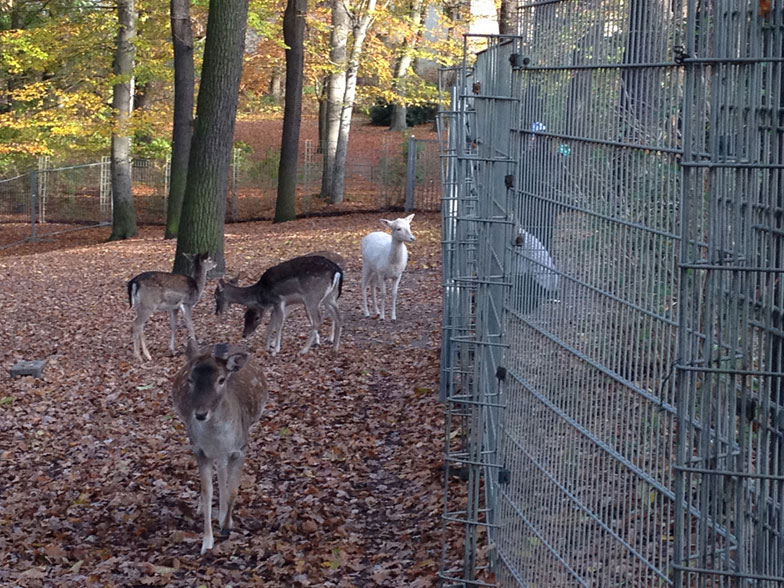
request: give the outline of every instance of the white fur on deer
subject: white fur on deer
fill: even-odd
[[[391,319],[396,321],[396,307],[399,283],[407,264],[408,252],[405,243],[415,242],[415,238],[411,232],[410,225],[414,213],[404,218],[400,218],[393,221],[382,219],[382,224],[391,229],[391,234],[383,232],[374,232],[364,237],[361,243],[361,249],[363,261],[361,283],[363,310],[365,316],[370,316],[367,301],[367,287],[371,287],[375,314],[379,315],[381,319],[385,319],[386,289],[386,280],[392,281]],[[376,288],[381,290],[381,307],[379,311]]]
[[[513,287],[511,303],[514,309],[524,314],[529,313],[537,309],[544,300],[555,296],[559,281],[559,276],[551,255],[539,239],[518,226],[517,234],[513,243],[514,261],[512,268]]]
[[[332,320],[331,340],[338,349],[342,327],[342,319],[337,302],[342,290],[343,272],[339,266],[322,255],[307,255],[285,261],[266,270],[257,283],[251,286],[241,287],[220,281],[215,291],[216,314],[220,314],[232,303],[242,304],[248,307],[244,317],[243,337],[250,336],[262,321],[267,309],[272,309],[265,345],[268,350],[278,354],[281,347],[283,325],[290,305],[303,304],[312,329],[301,354],[307,353],[314,342],[319,342],[318,329],[322,321],[320,306],[323,305]]]
[[[189,340],[187,348],[187,363],[176,375],[173,387],[173,402],[175,410],[185,426],[198,464],[201,486],[200,506],[203,514],[204,529],[201,551],[202,555],[214,545],[212,525],[213,464],[216,468],[219,488],[219,522],[222,534],[226,534],[233,527],[232,512],[240,484],[243,464],[251,426],[258,421],[268,400],[267,383],[261,370],[246,351],[236,346],[220,344],[199,349],[195,341]]]
[[[520,256],[516,269],[518,274],[526,273],[530,274],[537,284],[546,290],[552,292],[558,288],[558,276],[551,255],[542,243],[535,236],[519,227],[515,245],[519,251]]]
[[[175,352],[175,334],[177,323],[177,311],[181,310],[191,339],[196,339],[192,318],[192,310],[204,291],[208,271],[216,266],[206,252],[195,255],[184,254],[192,262],[193,269],[192,276],[157,271],[143,272],[126,283],[130,306],[136,313],[132,331],[134,356],[141,361],[140,348],[146,359],[151,360],[144,335],[144,325],[151,315],[158,311],[169,311],[171,332],[169,351],[173,356]]]

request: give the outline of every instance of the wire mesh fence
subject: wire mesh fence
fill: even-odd
[[[56,167],[48,158],[42,158],[36,170],[14,177],[0,180],[0,248],[24,240],[75,229],[111,223],[112,211],[110,161],[105,156],[100,162]],[[409,141],[392,134],[381,141],[374,156],[346,161],[346,193],[354,209],[375,210],[404,207],[410,210],[436,210],[440,205],[440,186],[437,145],[429,141],[413,139],[413,161],[408,157]],[[233,153],[227,197],[226,221],[235,222],[273,218],[278,180],[279,151],[275,149],[254,156],[238,147]],[[139,158],[132,162],[132,187],[137,221],[142,224],[165,224],[169,179],[169,161]],[[307,214],[314,210],[321,187],[322,158],[313,141],[307,140],[301,153],[296,188],[296,209],[298,214]]]
[[[444,514],[445,526],[460,526],[465,537],[462,561],[442,561],[441,579],[444,586],[649,586],[772,587],[784,584],[784,424],[782,376],[782,321],[784,126],[784,9],[746,0],[709,3],[605,0],[518,2],[516,35],[466,38],[464,67],[442,73],[442,90],[451,92],[451,108],[440,116],[444,238],[444,327],[441,394],[447,405],[447,499],[463,501],[465,509]]]

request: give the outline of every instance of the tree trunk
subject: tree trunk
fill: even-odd
[[[113,212],[111,240],[119,240],[126,239],[138,233],[132,191],[130,150],[131,144],[128,127],[132,108],[134,59],[135,51],[133,43],[136,31],[136,18],[134,0],[118,0],[117,6],[118,24],[117,47],[113,70],[120,80],[113,88],[113,107],[115,115],[115,128],[112,135],[111,146],[111,168]]]
[[[499,34],[503,35],[516,33],[516,20],[515,9],[518,3],[514,3],[510,0],[501,0],[499,10],[498,18],[499,30]]]
[[[327,115],[327,108],[326,83],[325,83],[319,100],[318,117],[318,143],[316,152],[320,154],[324,152],[324,143],[326,139]]]
[[[321,147],[323,151],[323,166],[321,195],[332,198],[334,165],[339,133],[341,114],[345,93],[347,72],[346,68],[347,50],[350,16],[346,9],[346,5],[340,0],[331,0],[332,20],[332,29],[330,39],[330,62],[333,69],[328,78],[327,85],[327,97],[325,117],[325,131]]]
[[[173,271],[177,273],[188,273],[191,266],[183,254],[208,252],[216,262],[215,274],[225,272],[224,245],[224,226],[227,190],[239,86],[242,69],[248,0],[211,0],[210,4],[200,87],[188,168],[186,187]]]
[[[346,85],[341,112],[337,147],[335,153],[335,161],[333,169],[333,177],[331,194],[333,203],[343,203],[345,187],[345,168],[349,135],[355,97],[359,64],[365,38],[373,20],[373,15],[376,5],[376,0],[368,0],[366,11],[359,19],[353,30],[353,43],[346,73]]]
[[[301,118],[302,94],[304,71],[304,44],[305,16],[307,8],[307,0],[288,0],[283,20],[283,34],[286,45],[286,75],[285,100],[278,179],[278,191],[274,223],[292,220],[296,217],[295,206],[298,148]]]
[[[413,59],[413,53],[416,47],[421,33],[422,11],[422,0],[411,0],[408,16],[411,22],[411,34],[406,36],[399,49],[400,54],[396,62],[393,74],[393,88],[397,96],[396,100],[392,105],[392,111],[389,130],[394,131],[403,131],[407,129],[406,113],[407,115],[405,82]]]
[[[282,76],[281,72],[276,69],[272,72],[269,85],[269,92],[276,102],[280,102],[284,97],[283,85],[282,80]]]
[[[174,100],[171,161],[170,166],[170,180],[167,207],[167,217],[165,235],[166,239],[176,238],[178,234],[184,193],[186,188],[188,165],[193,128],[194,84],[193,39],[189,8],[190,0],[170,0],[170,13],[173,49],[174,53]]]

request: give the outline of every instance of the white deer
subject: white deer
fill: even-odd
[[[151,315],[158,311],[168,311],[170,316],[171,335],[169,349],[171,354],[175,355],[175,334],[177,323],[177,311],[181,310],[191,339],[196,339],[192,318],[192,310],[204,291],[208,271],[217,265],[205,252],[196,255],[184,254],[193,266],[192,276],[157,271],[143,272],[126,283],[130,306],[136,313],[132,331],[134,354],[137,360],[141,361],[140,348],[146,359],[151,360],[144,335],[144,325]]]
[[[213,465],[216,465],[219,490],[219,523],[222,534],[227,534],[233,525],[232,510],[238,493],[248,440],[250,427],[258,421],[268,400],[268,388],[263,373],[247,352],[234,346],[219,344],[200,349],[193,340],[189,340],[186,353],[188,361],[175,377],[173,387],[173,402],[176,413],[185,425],[198,465],[201,487],[200,504],[204,525],[201,553],[203,554],[214,546],[212,525]]]
[[[330,340],[337,351],[342,331],[342,319],[337,302],[342,290],[343,272],[339,266],[322,255],[306,255],[285,261],[266,270],[255,285],[240,287],[220,280],[215,290],[216,314],[222,314],[230,303],[242,304],[247,307],[244,319],[243,338],[251,335],[262,321],[267,309],[271,309],[271,317],[264,346],[274,354],[280,352],[283,326],[291,304],[303,304],[312,329],[300,354],[306,354],[314,343],[319,341],[318,329],[322,321],[320,306],[323,304],[332,321]]]
[[[362,239],[361,250],[363,261],[361,283],[363,311],[365,316],[369,316],[366,290],[369,285],[372,291],[374,310],[383,321],[385,317],[386,287],[386,280],[392,280],[391,320],[396,320],[396,306],[399,282],[406,267],[408,258],[408,253],[405,243],[415,242],[415,236],[411,233],[410,224],[415,214],[403,218],[399,218],[393,221],[381,219],[382,224],[391,229],[391,234],[379,231],[368,234]],[[381,308],[379,312],[376,289],[381,289]]]

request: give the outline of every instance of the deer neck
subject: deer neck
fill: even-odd
[[[198,298],[200,298],[206,286],[207,278],[207,270],[205,267],[199,266],[196,271],[193,277],[197,287],[197,292]]]
[[[231,303],[249,306],[257,301],[256,294],[256,289],[255,285],[242,287],[226,283],[224,286],[224,290],[226,297]]]
[[[391,243],[388,259],[389,265],[394,266],[399,265],[403,260],[406,250],[406,246],[402,241],[392,238]]]

